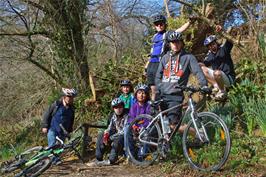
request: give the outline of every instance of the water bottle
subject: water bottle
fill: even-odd
[[[169,120],[164,114],[163,119],[163,134],[165,135],[169,135],[167,134],[171,133],[169,122]]]

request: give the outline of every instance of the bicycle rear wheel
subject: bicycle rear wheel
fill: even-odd
[[[195,128],[192,119],[188,124],[187,128],[185,130],[183,135],[182,142],[184,154],[188,161],[192,167],[199,170],[210,171],[215,171],[220,169],[224,165],[228,158],[230,152],[231,144],[230,138],[229,131],[226,125],[222,119],[214,113],[208,112],[200,112],[196,121],[197,126],[200,132],[200,135],[204,142],[200,141],[197,135],[195,137]],[[205,136],[204,129],[205,129],[207,137]]]
[[[142,166],[146,166],[152,164],[157,158],[159,154],[158,149],[158,141],[161,136],[161,131],[160,127],[157,122],[155,122],[151,125],[148,127],[149,121],[150,123],[153,118],[153,117],[149,115],[145,114],[140,114],[142,115],[137,116],[135,120],[132,122],[130,124],[127,128],[126,135],[125,140],[126,138],[126,150],[130,158],[130,159],[134,164]],[[145,143],[149,142],[153,144],[151,144]],[[146,141],[146,142],[142,142],[142,141]]]
[[[4,164],[1,168],[1,172],[4,173],[9,173],[18,169],[23,168],[23,166],[24,164],[41,150],[44,148],[41,146],[37,146],[32,148],[31,148],[25,151],[18,155],[17,155],[15,159],[5,163]]]
[[[39,160],[35,163],[29,167],[26,168],[21,172],[15,175],[15,177],[27,176],[28,177],[36,177],[40,175],[45,171],[51,166],[51,162],[52,162],[50,158],[49,157],[45,157],[45,158]]]

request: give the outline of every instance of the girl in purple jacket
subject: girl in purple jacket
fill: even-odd
[[[131,141],[133,141],[133,137],[131,136],[127,137],[129,138],[129,142],[127,145],[126,137],[127,139],[126,135],[128,128],[129,125],[138,115],[143,114],[150,114],[151,110],[151,106],[149,100],[150,99],[149,94],[149,88],[147,85],[139,83],[136,87],[135,86],[134,93],[135,98],[137,101],[131,107],[129,113],[129,118],[127,122],[127,125],[125,129],[125,134],[124,139],[125,137],[124,143],[125,141],[125,146],[126,150],[130,150],[132,152],[134,148],[132,145]],[[140,128],[144,126],[144,127],[148,125],[149,123],[149,121],[145,120],[145,122],[139,125],[134,125],[137,127],[135,128]],[[139,151],[145,152],[145,146],[144,149]],[[126,151],[126,155],[127,157],[127,153]]]

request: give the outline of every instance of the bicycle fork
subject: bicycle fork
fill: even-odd
[[[200,140],[201,142],[206,143],[204,142],[209,142],[209,140],[208,136],[206,132],[205,126],[204,125],[198,116],[197,112],[195,111],[195,107],[194,107],[192,99],[190,97],[189,102],[189,107],[191,110],[190,117],[191,115],[192,122],[194,126],[196,133],[195,137],[196,135]],[[204,137],[202,137],[196,122],[196,120],[199,120],[201,129],[202,129],[204,136],[205,139],[202,138]]]

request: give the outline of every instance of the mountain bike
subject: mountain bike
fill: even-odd
[[[29,149],[16,156],[14,160],[6,162],[2,165],[1,172],[4,173],[8,173],[13,172],[15,173],[15,177],[25,176],[29,176],[34,177],[38,176],[48,169],[52,164],[52,163],[66,155],[67,153],[72,152],[74,151],[76,155],[77,155],[79,159],[83,160],[77,149],[77,147],[80,143],[82,141],[83,135],[82,125],[77,128],[74,132],[70,134],[65,130],[63,126],[60,125],[63,130],[65,134],[69,139],[66,144],[58,137],[56,137],[58,143],[53,146],[49,147],[47,147],[37,146]]]
[[[195,169],[206,171],[215,171],[220,169],[227,161],[231,147],[231,142],[228,128],[222,119],[217,115],[211,112],[197,112],[196,105],[193,100],[192,95],[197,92],[204,94],[209,94],[205,90],[191,86],[184,87],[178,87],[180,90],[188,93],[188,102],[180,104],[165,110],[161,111],[154,117],[147,114],[138,115],[135,120],[131,122],[126,132],[126,137],[127,151],[132,162],[137,165],[146,166],[151,164],[156,161],[160,157],[164,157],[169,151],[170,142],[181,125],[186,125],[182,138],[182,142],[183,152],[190,165]],[[179,122],[172,131],[169,126],[169,122],[166,117],[168,112],[181,106],[185,109]],[[164,100],[160,100],[154,103],[160,105]],[[188,119],[189,119],[188,123],[183,123]]]

